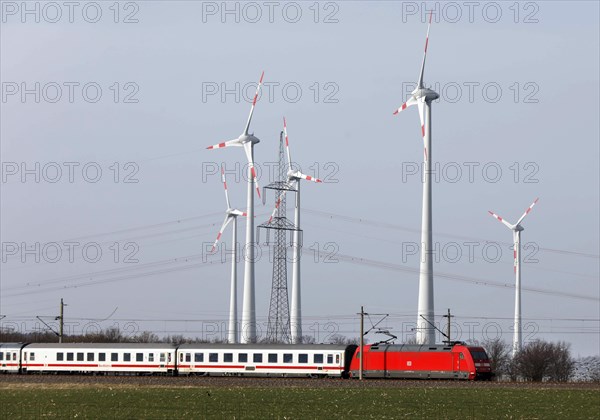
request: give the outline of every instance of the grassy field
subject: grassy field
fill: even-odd
[[[383,419],[387,418],[468,419],[510,418],[537,419],[557,418],[572,419],[600,419],[600,389],[500,388],[411,387],[407,388],[274,388],[246,387],[216,388],[115,385],[78,385],[62,386],[37,384],[16,386],[6,385],[0,387],[0,418],[130,418],[157,419],[162,418],[259,419],[362,418]]]

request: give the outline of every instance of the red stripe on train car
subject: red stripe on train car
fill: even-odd
[[[242,369],[246,366],[240,365],[194,365],[194,368],[235,368]]]
[[[51,367],[98,367],[98,365],[96,364],[49,364],[46,366]]]
[[[266,365],[268,366],[256,366],[257,369],[310,369],[315,370],[319,367],[315,366],[270,366]],[[334,366],[332,367],[322,367],[323,370],[343,370],[343,368]]]
[[[160,368],[160,365],[156,364],[149,365],[145,364],[112,364],[111,367],[116,368]]]

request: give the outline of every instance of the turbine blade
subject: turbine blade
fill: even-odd
[[[291,156],[289,147],[289,143],[287,131],[287,126],[285,117],[283,118],[284,124],[284,129],[285,143],[287,155],[288,164],[289,170],[292,170]]]
[[[232,208],[231,207],[230,202],[228,194],[228,190],[226,180],[223,166],[221,166],[221,174],[222,180],[224,187],[225,194],[227,206],[228,209]]]
[[[407,100],[408,101],[404,103],[395,111],[394,111],[393,115],[396,115],[407,108],[408,107],[418,104],[417,103],[416,97],[412,96]]]
[[[240,139],[235,139],[231,140],[214,145],[208,147],[206,148],[210,150],[215,149],[229,147],[241,147],[242,145],[239,140]]]
[[[318,183],[322,183],[322,180],[308,175],[306,175],[298,171],[297,170],[296,175],[297,177],[310,181],[312,181]]]
[[[226,227],[232,219],[233,217],[229,215],[226,215],[225,219],[215,241],[211,250],[211,254],[213,252],[221,238],[222,234]]]
[[[539,198],[536,198],[534,202],[530,205],[521,217],[517,222],[516,225],[519,225],[532,209],[535,205],[538,202]]]
[[[237,216],[241,216],[246,217],[247,215],[247,213],[245,212],[243,212],[237,209],[233,209],[230,213]]]
[[[508,222],[498,215],[492,212],[493,211],[488,211],[488,213],[508,227],[508,228],[513,229],[513,225],[512,225]]]
[[[422,65],[418,82],[418,88],[422,88],[424,87],[423,83],[423,79],[425,66],[427,52],[429,35],[431,25],[432,15],[432,11],[431,11],[428,25],[426,39],[423,58]]]
[[[418,107],[421,125],[421,133],[423,138],[424,148],[424,160],[427,161],[428,159],[428,152],[426,143],[425,138],[425,116],[426,106],[425,99],[426,98],[422,97],[417,100],[418,101],[417,105]]]
[[[244,134],[248,136],[248,133],[255,106],[259,93],[262,83],[264,75],[264,71],[263,71],[259,82],[257,88],[252,104],[251,108],[246,127],[245,126]]]
[[[279,195],[277,200],[276,200],[274,209],[267,223],[268,224],[270,224],[274,218],[276,214],[287,191],[288,190],[282,190]]]
[[[256,175],[252,154],[252,145],[250,142],[246,142],[243,146],[246,154],[251,171],[253,179],[254,179],[256,190],[259,198],[261,197],[260,192],[260,190]]]

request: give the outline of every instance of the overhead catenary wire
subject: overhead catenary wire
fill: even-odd
[[[181,264],[204,258],[203,254],[194,254],[184,257],[165,260],[128,267],[105,270],[100,272],[83,274],[52,279],[34,284],[30,284],[5,289],[5,291],[15,291],[16,293],[9,294],[3,293],[5,297],[9,297],[43,293],[57,290],[95,285],[146,277],[155,275],[199,268],[221,263],[213,260],[189,265],[182,265],[137,273],[136,271],[173,264]],[[418,269],[398,264],[353,256],[345,254],[336,254],[336,258],[343,262],[389,270],[411,273],[419,273]],[[513,289],[515,285],[512,284],[442,272],[438,271],[435,277],[465,282],[483,286],[488,286],[507,289]],[[592,296],[524,286],[523,291],[599,302],[600,298]],[[82,279],[89,279],[86,281],[68,285],[47,287],[47,284],[53,285],[65,282]],[[306,250],[302,248],[302,253],[315,252],[321,256],[328,256],[324,251],[316,250]],[[97,278],[113,274],[118,276],[105,279]],[[120,276],[118,274],[131,272],[133,273]],[[27,290],[33,287],[37,287],[32,290]]]

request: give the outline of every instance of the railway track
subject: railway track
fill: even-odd
[[[469,389],[478,388],[492,389],[497,388],[592,389],[600,390],[600,383],[553,383],[501,382],[425,380],[367,380],[363,381],[328,378],[321,379],[295,378],[251,378],[229,377],[200,377],[138,376],[110,375],[104,376],[82,375],[45,375],[31,374],[27,375],[5,374],[0,376],[0,388],[34,387],[38,385],[52,385],[68,387],[77,386],[117,386],[186,387],[221,388],[226,387],[303,388],[307,389],[320,388],[465,388]]]

